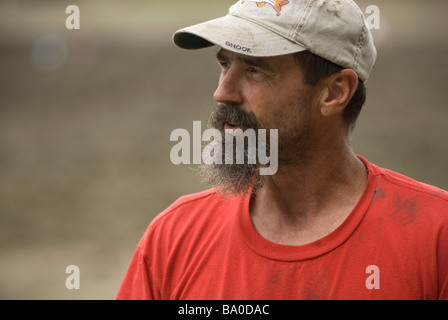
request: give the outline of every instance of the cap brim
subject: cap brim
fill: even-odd
[[[182,29],[176,32],[173,37],[174,43],[178,46],[185,49],[200,49],[216,45],[234,52],[252,56],[265,57],[283,55],[307,50],[303,45],[289,41],[289,40],[266,28],[250,21],[231,15],[227,16],[202,23]]]

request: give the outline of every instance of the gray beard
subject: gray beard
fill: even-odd
[[[216,187],[219,193],[226,197],[239,196],[245,196],[250,192],[254,192],[263,186],[264,176],[259,175],[259,169],[261,165],[258,161],[254,164],[248,164],[248,150],[247,145],[244,149],[244,164],[236,164],[236,144],[226,155],[225,142],[224,138],[222,144],[223,156],[222,164],[211,163],[213,164],[201,164],[199,167],[199,172],[202,182],[207,184],[212,187]],[[227,164],[229,158],[233,158],[233,164]]]
[[[235,106],[219,105],[212,110],[208,124],[210,128],[218,129],[222,135],[222,164],[203,164],[199,166],[199,172],[202,182],[216,188],[220,194],[230,197],[235,196],[243,196],[255,191],[262,187],[263,183],[264,177],[259,175],[259,169],[261,165],[257,160],[255,164],[249,164],[248,157],[249,152],[248,143],[245,143],[244,154],[244,164],[237,164],[236,157],[236,143],[233,143],[233,151],[225,148],[226,138],[234,138],[225,134],[224,129],[225,122],[241,127],[243,130],[254,129],[257,133],[258,125],[254,115],[245,113]],[[229,164],[229,159],[233,159],[233,164]]]

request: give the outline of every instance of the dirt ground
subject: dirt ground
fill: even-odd
[[[181,195],[205,189],[199,182],[193,166],[175,166],[170,161],[170,132],[177,128],[192,130],[193,120],[207,120],[207,112],[213,104],[212,94],[217,84],[218,68],[214,58],[215,49],[192,52],[177,49],[171,42],[171,34],[180,27],[223,15],[232,1],[204,0],[163,2],[145,1],[76,1],[81,11],[81,30],[65,29],[66,9],[71,1],[3,1],[0,5],[0,299],[113,299],[138,241],[151,219]],[[352,136],[353,149],[374,163],[448,190],[448,106],[446,99],[448,72],[447,0],[359,1],[361,10],[374,3],[381,9],[381,30],[373,30],[379,53],[377,64],[368,84],[368,100]],[[69,264],[80,267],[80,290],[67,290],[65,269]]]

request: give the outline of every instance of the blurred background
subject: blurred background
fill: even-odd
[[[170,42],[173,32],[182,27],[224,15],[234,0],[179,0],[165,1],[143,0],[120,1],[82,0],[0,0],[0,299],[114,299],[137,243],[152,218],[182,195],[203,190],[193,166],[175,166],[170,161],[170,132],[178,127],[192,131],[193,121],[207,119],[219,73],[212,49],[191,52],[178,49]],[[368,100],[351,139],[354,150],[374,163],[448,190],[448,106],[446,95],[448,80],[448,0],[356,1],[364,12],[368,5],[377,5],[381,11],[380,30],[373,31],[379,53],[377,64],[368,84]],[[80,30],[67,30],[65,8],[72,3],[80,7]],[[66,290],[67,265],[78,265],[80,270],[80,290]]]

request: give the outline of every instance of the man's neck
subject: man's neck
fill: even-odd
[[[352,152],[348,146],[344,148],[328,150],[318,156],[310,157],[308,161],[282,168],[273,176],[267,176],[263,186],[254,196],[250,210],[253,223],[258,232],[267,239],[273,242],[288,245],[301,245],[315,241],[324,237],[336,229],[348,216],[361,198],[367,183],[367,172],[364,164]]]

